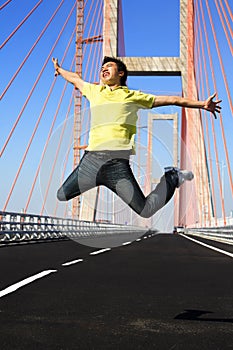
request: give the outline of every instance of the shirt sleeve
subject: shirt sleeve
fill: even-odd
[[[82,91],[82,95],[85,96],[89,101],[91,98],[92,93],[91,90],[92,90],[91,87],[92,84],[88,83],[89,82],[84,82],[83,90]]]
[[[147,94],[140,91],[136,91],[135,94],[135,102],[138,104],[139,108],[147,109],[151,109],[153,106],[154,102],[156,98],[156,96],[151,94]]]
[[[83,90],[82,91],[82,95],[88,99],[89,101],[93,100],[94,96],[95,98],[96,93],[100,91],[101,87],[99,84],[95,84],[87,82],[84,82]]]

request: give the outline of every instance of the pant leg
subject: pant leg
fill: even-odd
[[[146,197],[144,195],[134,176],[129,164],[129,161],[124,159],[113,159],[105,164],[101,169],[98,175],[98,179],[99,183],[106,186],[114,192],[138,214],[143,217],[147,218],[153,215],[167,203],[172,197],[176,189],[178,180],[176,172],[170,171],[163,175],[160,182],[152,192]]]
[[[104,160],[98,157],[93,153],[89,152],[85,152],[85,153],[81,160],[79,164],[73,171],[58,190],[57,193],[57,198],[61,201],[66,201],[71,199],[97,186],[97,175],[101,167],[104,163]]]
[[[115,193],[137,213],[141,216],[147,218],[153,215],[167,203],[172,197],[176,189],[178,180],[176,172],[172,170],[168,172],[161,178],[160,182],[152,192],[146,197],[144,195],[140,187],[135,178],[129,163],[129,159],[125,158],[112,158],[103,152],[86,152],[77,168],[73,171],[58,191],[57,196],[59,200],[63,201],[71,199],[90,189],[100,185],[104,185]]]
[[[134,176],[129,164],[129,159],[111,159],[102,167],[98,175],[97,183],[106,187],[115,193],[127,204],[135,211],[140,214],[145,204],[145,197],[138,184]]]
[[[157,185],[156,187],[146,198],[145,206],[140,214],[143,217],[148,218],[153,215],[159,210],[167,204],[173,196],[178,184],[178,176],[176,172],[172,170],[166,173],[161,177],[160,181]]]

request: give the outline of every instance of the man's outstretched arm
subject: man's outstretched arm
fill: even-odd
[[[66,80],[71,83],[78,89],[82,92],[84,83],[84,81],[78,74],[64,69],[59,65],[58,60],[57,58],[52,58],[52,61],[54,65],[55,72],[55,76],[60,75]]]
[[[209,97],[204,101],[199,101],[177,96],[156,96],[155,99],[153,106],[154,107],[164,106],[169,105],[174,105],[189,108],[193,108],[204,109],[212,113],[213,113],[214,117],[217,118],[216,113],[220,113],[221,109],[220,102],[221,104],[221,100],[212,101],[216,97],[216,93]]]

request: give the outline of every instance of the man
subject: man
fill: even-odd
[[[147,218],[153,215],[171,199],[176,189],[180,187],[186,180],[190,181],[194,177],[192,172],[171,167],[165,168],[165,172],[156,188],[146,198],[142,192],[133,174],[129,164],[129,156],[134,153],[134,137],[136,133],[137,111],[141,109],[150,109],[156,107],[168,105],[174,105],[183,107],[204,109],[213,113],[214,117],[220,112],[220,105],[221,100],[213,101],[216,94],[212,95],[205,101],[196,101],[186,98],[175,96],[156,96],[129,89],[126,85],[127,75],[127,68],[121,60],[111,57],[104,57],[100,73],[101,84],[97,85],[86,82],[76,73],[65,70],[58,64],[58,60],[53,58],[55,75],[60,75],[66,80],[71,83],[90,101],[91,115],[91,123],[89,137],[89,144],[80,162],[58,191],[57,196],[60,201],[69,200],[94,187],[102,185],[113,191],[137,213],[141,216]]]

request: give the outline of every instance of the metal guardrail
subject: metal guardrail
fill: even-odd
[[[233,244],[233,225],[229,225],[227,226],[215,227],[195,228],[184,228],[183,232],[188,235],[190,235],[221,242],[229,244]]]
[[[147,228],[132,226],[107,223],[93,222],[77,220],[66,218],[60,218],[19,213],[5,212],[0,211],[0,243],[22,242],[39,241],[43,240],[71,239],[96,237],[102,237],[106,235],[113,235],[122,234],[123,232],[128,234],[138,232],[142,235],[148,230]]]

